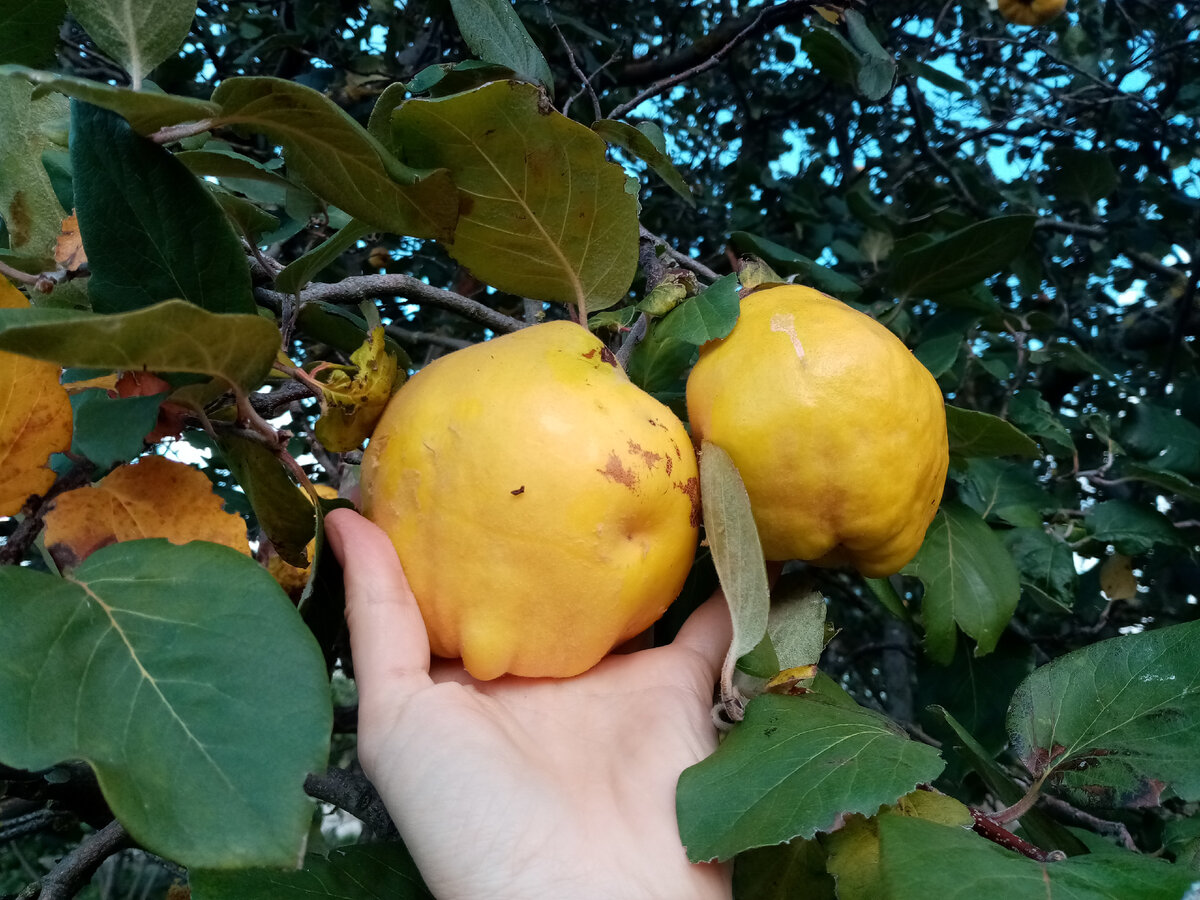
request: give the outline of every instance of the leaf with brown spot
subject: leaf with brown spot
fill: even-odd
[[[68,451],[72,436],[72,410],[67,393],[59,382],[61,368],[54,364],[0,351],[0,515],[8,516],[18,513],[30,495],[44,493],[54,482],[56,474],[46,465],[52,453]],[[30,306],[25,297],[7,281],[0,279],[0,308],[21,308]]]
[[[245,523],[239,516],[225,512],[207,477],[196,468],[153,455],[118,468],[96,484],[61,494],[45,517],[45,543],[60,568],[73,567],[97,549],[114,543],[145,538],[164,538],[179,545],[198,539],[221,544],[249,555]]]

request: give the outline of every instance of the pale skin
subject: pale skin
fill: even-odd
[[[588,672],[570,679],[505,678],[476,682],[454,661],[431,659],[424,625],[393,548],[384,533],[356,513],[339,508],[325,518],[328,537],[345,570],[347,613],[359,697],[359,756],[366,774],[377,788],[430,889],[439,900],[682,900],[729,899],[731,892],[728,866],[688,863],[675,820],[675,787],[682,770],[709,755],[718,743],[711,716],[712,689],[732,634],[727,606],[719,595],[698,608],[669,646],[609,656]]]

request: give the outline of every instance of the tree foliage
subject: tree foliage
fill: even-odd
[[[738,637],[721,688],[730,730],[719,751],[680,778],[679,827],[693,859],[734,859],[738,897],[902,897],[1003,886],[1005,897],[1182,897],[1200,857],[1199,667],[1200,377],[1197,355],[1200,207],[1200,13],[1192,2],[1080,1],[1043,28],[1014,27],[985,3],[704,2],[623,4],[473,0],[227,2],[40,0],[0,12],[0,460],[0,893],[40,877],[42,897],[79,896],[98,865],[129,842],[188,870],[194,897],[427,895],[353,761],[354,704],[337,569],[322,541],[321,514],[355,494],[358,452],[384,400],[412,372],[442,354],[549,317],[587,320],[642,387],[682,413],[683,383],[701,345],[733,327],[738,289],[788,279],[838,296],[888,325],[937,378],[946,398],[952,465],[942,506],[915,561],[888,580],[790,563],[768,601],[735,469],[703,471],[709,542],[657,639],[719,580],[729,592]],[[363,821],[363,844],[336,850],[332,808]],[[73,851],[48,873],[29,859],[65,837]],[[295,862],[321,813],[302,874],[276,871]]]

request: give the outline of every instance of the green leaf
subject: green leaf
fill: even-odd
[[[885,609],[899,620],[912,624],[912,615],[897,591],[888,578],[864,578],[864,582],[868,588]]]
[[[306,546],[315,535],[315,511],[305,492],[293,482],[277,455],[260,442],[224,433],[217,440],[226,464],[245,492],[260,526],[282,559],[295,566],[307,566]]]
[[[952,406],[947,403],[946,408],[950,455],[961,457],[990,457],[1011,455],[1029,458],[1039,458],[1041,454],[1035,442],[1010,423],[986,413]]]
[[[1061,537],[1046,532],[1040,527],[1030,528],[1016,528],[1006,533],[1003,539],[1019,569],[1023,588],[1045,607],[1058,612],[1070,612],[1074,604],[1078,580],[1073,550]]]
[[[648,164],[670,188],[686,200],[689,206],[696,207],[691,190],[663,148],[651,138],[644,126],[658,128],[651,123],[639,123],[636,127],[625,122],[608,119],[600,119],[592,124],[592,129],[608,143],[622,148]]]
[[[98,469],[104,470],[119,462],[127,462],[140,454],[144,448],[144,438],[155,427],[159,406],[167,394],[121,398],[110,398],[104,389],[89,389],[70,396],[73,413],[73,437],[71,452],[84,457],[96,464]]]
[[[648,393],[656,394],[676,390],[683,391],[685,374],[696,358],[698,352],[696,345],[671,338],[659,337],[653,329],[649,336],[636,346],[629,360],[628,373],[634,383]]]
[[[11,565],[0,570],[0,682],[0,756],[8,765],[37,770],[71,758],[89,761],[116,816],[142,846],[181,864],[203,866],[294,865],[307,833],[313,807],[302,791],[306,773],[324,768],[332,719],[329,688],[319,651],[289,601],[268,573],[251,559],[228,548],[198,541],[177,547],[162,539],[114,544],[94,552],[65,579]]]
[[[0,110],[3,114],[4,126],[0,128],[0,218],[8,230],[8,249],[14,252],[36,257],[50,257],[65,214],[41,160],[43,152],[60,146],[52,136],[57,131],[63,132],[61,142],[65,147],[67,104],[60,96],[33,98],[34,88],[22,79],[0,78]]]
[[[348,355],[358,349],[367,338],[370,330],[365,320],[355,313],[342,307],[322,301],[306,301],[300,306],[297,318],[297,328],[303,333]],[[388,352],[397,357],[398,364],[403,370],[411,367],[412,363],[407,353],[393,338],[384,336]]]
[[[327,670],[332,672],[344,646],[343,638],[347,630],[345,611],[344,572],[326,538],[324,519],[330,511],[337,508],[354,508],[350,502],[341,498],[329,500],[323,498],[319,500],[316,520],[316,547],[310,567],[309,580],[302,593],[297,607],[304,622],[316,639],[325,656]]]
[[[1175,472],[1160,469],[1136,463],[1124,463],[1121,468],[1121,475],[1126,478],[1151,484],[1163,489],[1168,492],[1180,495],[1194,501],[1200,502],[1200,486],[1190,480]]]
[[[553,97],[554,85],[553,75],[545,59],[531,38],[509,0],[450,0],[453,13],[465,43],[482,61],[505,66],[526,80],[540,83]]]
[[[1034,777],[1046,776],[1048,785],[1078,804],[1104,806],[1157,806],[1164,791],[1174,793],[1187,802],[1200,801],[1200,760],[1194,751],[1200,738],[1200,669],[1196,664],[1196,649],[1200,640],[1200,622],[1191,622],[1147,632],[1116,637],[1061,656],[1035,671],[1014,693],[1007,720],[1014,749]]]
[[[353,220],[320,244],[290,263],[276,276],[275,285],[278,290],[288,293],[298,293],[316,274],[336,260],[342,253],[372,231],[371,227],[361,221]]]
[[[816,263],[812,260],[773,241],[741,231],[734,231],[730,237],[731,244],[739,253],[752,253],[760,257],[774,269],[782,274],[796,275],[801,282],[843,300],[852,299],[861,293],[861,287],[851,279]]]
[[[326,857],[312,854],[306,857],[303,870],[297,871],[281,871],[270,869],[253,869],[229,871],[194,869],[188,872],[192,900],[360,900],[432,900],[433,896],[425,886],[407,850],[398,842],[355,845],[333,850]]]
[[[985,519],[994,518],[1012,525],[1039,529],[1043,522],[1042,509],[1053,505],[1053,499],[1038,482],[1028,466],[991,458],[976,458],[969,460],[965,477],[958,497]]]
[[[470,92],[432,100],[409,100],[393,114],[393,130],[406,161],[415,166],[448,168],[460,193],[460,219],[448,252],[482,280],[503,291],[535,299],[573,303],[591,311],[605,308],[625,297],[636,270],[638,246],[637,200],[626,188],[625,171],[605,158],[606,144],[596,133],[556,112],[535,85],[497,81]]]
[[[863,96],[872,101],[881,100],[891,89],[895,78],[896,62],[889,53],[880,45],[861,14],[856,10],[848,9],[843,12],[850,41],[860,54],[860,67],[856,77],[856,85]]]
[[[215,114],[219,108],[211,102],[153,91],[136,91],[82,78],[35,70],[15,65],[0,66],[0,77],[20,79],[38,86],[39,93],[51,90],[118,114],[128,121],[132,129],[140,135],[149,134],[165,126],[207,118]]]
[[[968,84],[950,74],[918,60],[906,58],[901,61],[902,67],[908,72],[947,92],[960,94],[965,97],[973,97],[975,93]]]
[[[192,0],[67,0],[70,11],[99,48],[127,71],[135,88],[140,86],[146,75],[159,64],[174,55],[189,33],[196,9]]]
[[[969,286],[997,273],[1027,246],[1032,236],[1035,216],[1014,215],[994,218],[969,226],[946,237],[911,249],[902,242],[897,244],[892,257],[891,287],[900,296],[932,297]]]
[[[1019,576],[1015,564],[997,534],[973,511],[959,503],[945,503],[933,520],[920,551],[904,572],[920,579],[926,588],[921,603],[921,617],[925,632],[925,647],[931,658],[942,664],[951,663],[955,652],[956,626],[977,642],[975,655],[985,655],[993,649],[1015,610],[1020,594]]]
[[[1023,430],[1041,438],[1044,444],[1051,452],[1068,457],[1075,455],[1076,447],[1070,433],[1040,393],[1028,389],[1015,392],[1010,403],[1010,412],[1013,422]]]
[[[735,465],[727,453],[717,445],[704,440],[700,454],[700,491],[705,499],[702,508],[705,535],[720,582],[730,609],[733,622],[733,637],[725,662],[725,675],[731,676],[734,662],[755,650],[766,637],[770,603],[770,592],[762,549],[745,487]],[[774,658],[774,670],[764,677],[770,677],[779,671],[778,659]],[[775,650],[771,648],[767,657],[775,657]]]
[[[61,26],[66,12],[66,0],[24,0],[24,2],[9,2],[0,9],[0,63],[15,63],[33,66],[47,65],[53,62]]]
[[[1046,153],[1046,161],[1053,171],[1049,179],[1051,190],[1061,200],[1080,202],[1090,207],[1111,194],[1119,185],[1119,179],[1109,152],[1100,150],[1091,151],[1067,147],[1054,147]]]
[[[270,320],[257,315],[210,313],[182,300],[172,300],[132,312],[110,315],[54,308],[0,310],[0,349],[73,367],[119,370],[144,368],[156,372],[184,372],[208,375],[245,391],[252,391],[264,382],[279,349],[279,330]]]
[[[826,854],[819,841],[798,839],[781,845],[753,849],[739,855],[734,863],[733,886],[734,900],[795,900],[801,896],[806,900],[838,900],[834,878],[826,870]]]
[[[880,863],[887,900],[927,900],[931,897],[972,897],[1001,896],[1006,900],[1109,900],[1128,898],[1140,900],[1181,900],[1189,891],[1195,876],[1182,868],[1129,851],[1081,855],[1057,862],[1041,863],[1012,852],[967,830],[909,817],[888,816],[880,820]]]
[[[1124,500],[1112,500],[1099,503],[1087,510],[1084,521],[1095,540],[1114,545],[1118,552],[1130,556],[1135,556],[1147,552],[1156,545],[1179,545],[1183,543],[1181,535],[1168,518],[1148,504]]]
[[[830,28],[824,27],[815,27],[804,31],[801,41],[802,50],[810,59],[815,67],[825,78],[850,84],[855,84],[860,65],[858,55],[846,40]]]
[[[744,721],[734,727],[711,757],[685,770],[679,780],[676,802],[681,837],[691,861],[724,860],[751,848],[767,846],[833,829],[842,815],[856,812],[868,815],[938,775],[944,765],[934,748],[908,740],[888,719],[871,711],[832,704],[815,695],[791,696],[764,694],[749,701]]]
[[[383,145],[348,114],[323,94],[297,83],[270,77],[232,77],[222,82],[211,98],[222,109],[214,124],[232,126],[239,130],[263,133],[282,146],[289,170],[317,195],[371,226],[400,235],[446,240],[453,233],[459,206],[450,177],[445,171],[421,172],[402,166]]]
[[[134,134],[127,123],[116,114],[78,101],[73,103],[71,157],[75,175],[75,197],[79,226],[91,273],[87,290],[96,312],[122,312],[146,307],[158,302],[178,297],[215,313],[251,313],[255,309],[247,260],[239,239],[214,196],[164,148]]]
[[[1129,422],[1120,431],[1120,441],[1129,453],[1150,468],[1176,472],[1188,478],[1200,478],[1200,426],[1177,410],[1149,403],[1143,402],[1133,407]]]
[[[250,244],[259,244],[263,235],[273,233],[279,226],[279,219],[248,200],[210,183],[208,188],[236,230],[247,238]]]
[[[720,278],[695,297],[685,301],[665,316],[655,328],[660,338],[678,340],[697,346],[728,336],[736,323],[740,309],[738,278],[735,272]]]

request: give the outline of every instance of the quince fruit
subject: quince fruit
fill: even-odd
[[[1057,17],[1065,10],[1066,0],[998,0],[997,7],[1006,20],[1013,24],[1024,25],[1044,25]]]
[[[587,670],[618,644],[638,634],[659,618],[677,595],[693,562],[699,525],[697,464],[687,431],[669,409],[631,383],[611,353],[589,331],[571,322],[544,323],[451,353],[423,368],[394,394],[365,452],[362,470],[363,512],[391,536],[427,626],[433,654],[461,658],[469,674],[483,681],[503,675],[569,677]]]
[[[915,555],[938,507],[948,466],[948,444],[943,398],[935,380],[898,338],[871,317],[813,289],[788,284],[759,291],[744,297],[736,326],[726,338],[705,344],[687,382],[687,407],[694,440],[715,442],[730,455],[744,481],[767,560],[803,559],[819,565],[852,565],[871,578],[896,573]]]

